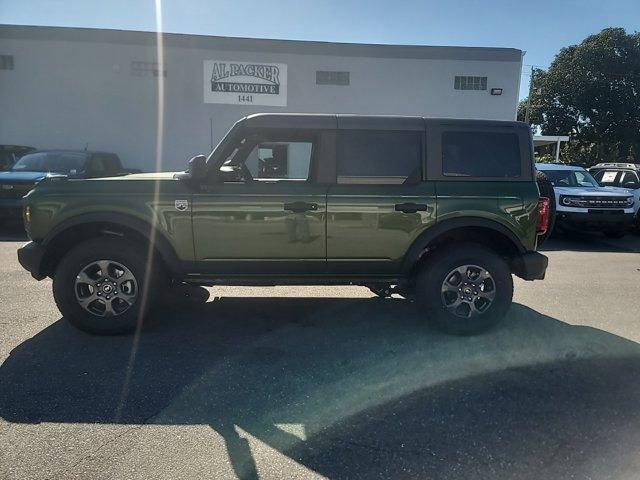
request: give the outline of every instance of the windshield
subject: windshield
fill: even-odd
[[[598,187],[599,185],[597,181],[585,170],[544,170],[545,173],[554,186],[565,187]]]
[[[14,171],[48,172],[66,174],[74,174],[83,170],[85,165],[87,154],[79,152],[39,152],[37,153],[27,154],[15,163],[12,169]]]

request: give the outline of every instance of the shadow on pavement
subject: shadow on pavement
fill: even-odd
[[[572,326],[516,304],[503,325],[489,334],[467,338],[446,336],[429,330],[411,303],[395,299],[221,298],[188,312],[166,312],[148,320],[134,349],[134,337],[91,337],[73,329],[62,319],[14,349],[0,368],[0,418],[17,423],[59,422],[63,423],[208,425],[224,437],[231,465],[240,479],[258,478],[254,457],[240,429],[312,470],[331,478],[576,478],[613,476],[633,462],[640,443],[640,348],[636,343],[597,329]]]

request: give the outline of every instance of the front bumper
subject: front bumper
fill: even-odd
[[[548,257],[536,251],[530,251],[522,254],[511,260],[511,269],[515,275],[525,280],[541,280],[545,278],[546,271],[548,264]]]
[[[18,260],[22,267],[31,273],[34,278],[38,280],[41,280],[47,276],[44,270],[44,262],[43,262],[45,250],[40,244],[32,241],[27,243],[17,251]]]
[[[0,198],[0,218],[22,218],[22,211],[24,203],[22,198],[18,199],[14,199]]]
[[[622,213],[618,210],[611,211],[603,210],[592,210],[588,212],[575,212],[557,211],[556,218],[556,223],[560,223],[570,227],[587,230],[618,229],[625,229],[631,226],[634,220],[634,213]]]

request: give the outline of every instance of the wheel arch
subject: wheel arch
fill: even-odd
[[[403,273],[409,275],[413,273],[417,267],[428,255],[432,251],[446,244],[453,242],[473,242],[487,247],[510,260],[526,252],[526,248],[518,238],[509,228],[494,220],[470,217],[462,217],[443,221],[426,230],[418,236],[406,253],[403,262]]]
[[[112,213],[105,213],[80,214],[62,222],[52,229],[42,241],[42,245],[45,250],[45,254],[43,258],[43,271],[48,275],[52,275],[58,263],[70,246],[96,237],[113,235],[117,237],[128,238],[148,246],[153,241],[153,252],[160,259],[170,272],[182,272],[181,264],[174,248],[160,229],[143,220],[126,214]]]

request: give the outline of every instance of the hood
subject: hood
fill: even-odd
[[[48,177],[58,177],[63,175],[55,173],[44,172],[22,171],[4,171],[0,172],[0,183],[34,183]]]
[[[618,192],[627,195],[634,195],[634,191],[635,190],[622,187],[605,186],[600,188],[604,189],[602,190]]]
[[[578,196],[591,197],[589,196],[597,197],[602,196],[621,197],[625,198],[633,195],[633,192],[628,189],[616,187],[566,187],[554,186],[554,190],[557,194]]]

